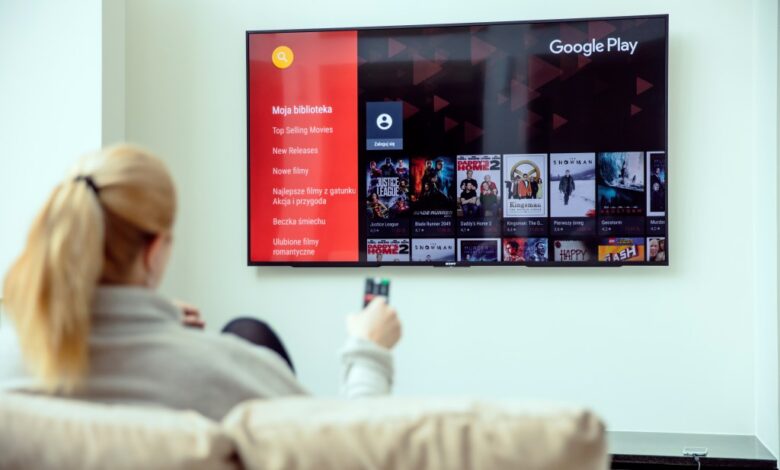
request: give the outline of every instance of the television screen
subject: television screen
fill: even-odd
[[[486,265],[562,266],[668,265],[668,213],[667,79],[668,15],[550,21],[299,31],[247,32],[248,248],[250,265],[337,266],[418,265],[457,266]]]

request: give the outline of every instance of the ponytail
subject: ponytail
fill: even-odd
[[[4,293],[8,313],[15,326],[25,361],[48,392],[73,391],[82,381],[89,370],[89,343],[91,311],[95,290],[99,282],[120,283],[127,278],[131,266],[151,236],[171,228],[175,206],[173,184],[165,166],[157,159],[131,146],[116,146],[83,160],[74,175],[55,188],[33,223],[23,252],[11,268],[5,280]]]

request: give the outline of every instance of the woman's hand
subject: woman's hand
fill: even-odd
[[[388,305],[384,297],[378,296],[371,301],[362,312],[356,314],[352,314],[347,317],[347,327],[348,333],[352,336],[369,340],[382,347],[388,349],[392,349],[397,343],[401,336],[401,325],[396,312],[395,308]]]
[[[175,300],[172,303],[182,311],[182,324],[187,327],[191,327],[200,329],[204,329],[205,323],[202,318],[199,309],[196,307],[181,301]]]

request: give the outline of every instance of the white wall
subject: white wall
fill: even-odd
[[[359,306],[363,276],[379,274],[393,278],[392,299],[401,312],[406,335],[397,350],[397,393],[405,395],[473,394],[478,396],[543,398],[585,403],[600,412],[613,430],[755,434],[762,382],[753,379],[763,353],[757,350],[758,323],[772,322],[766,284],[753,288],[759,278],[776,275],[776,264],[764,262],[759,249],[745,250],[759,227],[776,227],[776,207],[760,201],[766,194],[749,188],[760,182],[776,193],[776,181],[759,176],[758,168],[774,167],[774,155],[762,151],[755,129],[759,105],[751,87],[762,67],[756,64],[775,52],[756,43],[757,1],[644,1],[602,0],[591,2],[487,0],[480,3],[400,0],[394,2],[338,1],[237,2],[132,0],[126,9],[126,136],[164,155],[176,176],[182,203],[176,234],[177,245],[164,291],[202,306],[213,329],[239,313],[266,317],[281,333],[296,362],[302,382],[318,395],[335,395],[339,378],[336,351],[344,337],[342,315]],[[326,269],[250,268],[246,266],[245,30],[606,16],[670,12],[670,238],[674,248],[671,268],[569,269]],[[776,418],[767,428],[770,438],[777,427]],[[770,335],[768,349],[776,348],[777,338]]]
[[[756,356],[756,434],[776,455],[780,455],[779,403],[780,397],[778,382],[780,371],[778,360],[778,339],[780,332],[778,323],[777,234],[777,218],[756,217],[753,230],[753,243],[755,264],[754,277]],[[756,78],[752,96],[756,107],[754,154],[767,156],[761,160],[762,165],[757,173],[753,191],[757,214],[778,213],[777,170],[780,102],[778,75],[780,48],[780,11],[776,0],[762,0],[755,3],[754,14],[756,25],[754,37],[754,61],[756,65]]]
[[[102,0],[102,56],[102,86],[101,100],[102,108],[101,133],[103,145],[108,145],[125,140],[125,0]]]
[[[101,146],[101,9],[99,0],[1,0],[0,5],[0,279],[4,276],[12,261],[20,252],[30,224],[52,189],[63,177],[78,155]]]

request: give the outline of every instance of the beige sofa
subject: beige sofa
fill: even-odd
[[[5,394],[0,396],[0,469],[296,469],[443,469],[604,470],[609,468],[603,424],[591,413],[582,409],[500,402],[484,402],[468,399],[418,399],[385,397],[350,401],[301,398],[246,402],[237,406],[220,424],[196,413],[144,407],[92,404],[63,399]]]

